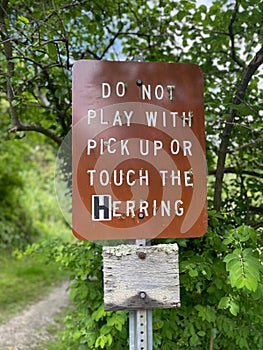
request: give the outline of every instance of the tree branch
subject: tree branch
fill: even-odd
[[[122,22],[121,25],[119,29],[113,36],[107,46],[103,51],[101,55],[100,56],[100,60],[102,60],[104,56],[110,48],[112,46],[113,46],[116,40],[119,36],[124,26],[124,25]]]
[[[214,199],[214,208],[218,211],[220,210],[221,204],[222,185],[225,165],[226,156],[228,151],[228,148],[234,120],[237,115],[237,109],[231,109],[230,117],[228,117],[223,130],[222,137],[220,145],[218,158],[217,165],[215,186]],[[239,105],[243,101],[248,85],[251,79],[256,71],[263,62],[263,45],[260,50],[256,54],[249,64],[243,71],[240,82],[233,99],[233,105]]]
[[[7,30],[5,22],[5,17],[7,13],[8,0],[2,2],[0,9],[0,32],[3,42],[4,52],[6,59],[7,64],[6,73],[7,95],[8,100],[10,108],[11,123],[12,125],[8,132],[27,131],[34,131],[39,132],[47,136],[57,143],[57,144],[61,144],[61,139],[55,134],[50,130],[45,128],[39,124],[25,124],[21,122],[18,116],[16,106],[14,105],[15,95],[11,80],[14,75],[14,69],[15,67],[13,61],[13,53],[12,40],[8,37]]]
[[[260,178],[262,177],[262,174],[258,172],[245,170],[242,170],[242,174]],[[233,167],[228,167],[224,168],[224,174],[240,174],[240,171],[237,171],[239,170]],[[215,175],[217,170],[210,170],[208,173],[209,176],[214,175]]]
[[[231,56],[234,61],[242,68],[244,69],[245,67],[245,63],[240,60],[236,55],[235,40],[235,35],[233,31],[233,25],[236,19],[236,16],[238,12],[239,2],[239,0],[236,0],[235,6],[233,11],[232,14],[229,25],[228,27],[231,44]]]
[[[7,66],[6,78],[7,90],[7,94],[8,100],[10,107],[10,113],[11,117],[12,125],[16,125],[19,126],[20,124],[16,109],[13,103],[15,97],[14,92],[12,85],[11,80],[14,74],[14,64],[12,61],[12,42],[8,36],[5,21],[5,17],[7,13],[8,0],[4,0],[0,8],[0,30],[3,43],[4,53],[6,58]]]
[[[257,207],[251,207],[250,205],[249,210],[249,211],[255,214],[263,214],[263,206]]]
[[[59,145],[60,145],[62,141],[63,140],[50,130],[43,127],[42,125],[38,124],[26,124],[19,122],[18,126],[13,124],[12,127],[8,130],[11,134],[11,132],[26,131],[33,131],[38,132],[48,137],[53,140],[53,141]]]

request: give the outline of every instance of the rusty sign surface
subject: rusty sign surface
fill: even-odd
[[[74,235],[81,239],[99,240],[176,237],[198,237],[204,234],[207,228],[206,185],[206,167],[204,121],[203,76],[200,68],[193,64],[145,62],[123,62],[82,60],[75,63],[73,70],[72,177],[72,226]]]

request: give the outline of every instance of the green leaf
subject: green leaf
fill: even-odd
[[[233,314],[234,316],[238,316],[237,315],[239,311],[239,306],[235,301],[231,300],[229,304],[230,309],[229,307],[231,314]]]
[[[195,269],[191,268],[190,270],[189,268],[189,275],[192,277],[197,277],[198,275],[198,271]]]
[[[245,242],[249,240],[250,238],[254,236],[255,232],[255,230],[249,226],[243,225],[239,227],[238,227],[237,231],[238,231],[239,238],[241,242]]]
[[[234,242],[232,241],[234,240],[232,236],[228,236],[230,237],[225,238],[222,243],[225,245],[228,245]]]
[[[19,16],[17,17],[18,19],[18,23],[20,24],[25,23],[23,24],[28,24],[29,22],[28,18],[27,18],[23,16]]]
[[[57,60],[57,48],[55,44],[53,43],[48,43],[48,53],[51,59],[55,60],[56,62]]]
[[[81,336],[81,332],[79,331],[75,331],[72,335],[73,339],[79,339]]]
[[[157,330],[162,328],[164,324],[164,321],[161,320],[157,322],[154,322],[153,326],[154,330]]]
[[[229,307],[230,301],[230,297],[222,297],[219,302],[218,307],[220,309],[225,309]]]
[[[232,287],[241,288],[245,287],[252,291],[256,291],[258,284],[260,275],[259,274],[261,267],[261,265],[257,259],[253,256],[253,252],[251,248],[247,248],[243,250],[237,248],[233,253],[229,254],[223,259],[226,264],[226,270],[229,271],[229,277]]]
[[[12,99],[12,106],[14,107],[20,104],[22,102],[19,100],[14,99],[13,101]]]
[[[208,306],[197,305],[196,304],[195,309],[199,311],[198,314],[198,316],[202,318],[203,322],[205,320],[209,322],[214,322],[216,318],[216,316],[215,312],[213,308]]]
[[[113,341],[113,338],[111,334],[108,334],[107,337],[107,342],[109,345],[110,347]]]
[[[183,11],[180,11],[179,13],[178,11],[177,18],[180,22],[183,18],[185,18],[186,15],[187,17],[187,12]]]
[[[102,304],[98,309],[94,311],[92,315],[92,320],[93,318],[96,322],[97,321],[103,318],[106,314],[105,310],[104,312],[104,307]]]
[[[236,110],[242,115],[248,115],[252,113],[253,112],[246,104],[242,103],[240,104],[230,104],[230,107],[235,110]]]
[[[207,334],[203,331],[198,331],[198,333],[197,334],[202,337],[203,337]]]
[[[205,12],[207,12],[207,8],[206,5],[203,4],[199,6],[200,13],[201,12],[207,13]]]
[[[197,334],[193,334],[195,335],[191,336],[190,341],[189,340],[190,345],[194,347],[200,344],[201,343]]]
[[[99,348],[99,347],[103,349],[105,346],[105,336],[101,335],[103,336],[99,336],[96,340],[95,344],[95,348]]]

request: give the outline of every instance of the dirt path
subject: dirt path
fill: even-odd
[[[48,340],[50,336],[46,328],[49,325],[53,322],[54,315],[59,312],[62,307],[67,306],[68,302],[68,282],[64,282],[63,284],[53,289],[46,298],[31,306],[5,324],[0,325],[0,350],[25,350],[38,349],[38,343]]]

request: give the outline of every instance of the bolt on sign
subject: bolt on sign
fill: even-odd
[[[75,236],[81,239],[97,240],[177,237],[181,238],[202,236],[207,228],[206,185],[206,168],[204,122],[203,76],[200,68],[193,64],[145,62],[122,62],[81,60],[74,64],[73,73],[73,115],[72,140],[73,144],[72,163],[72,225]]]

